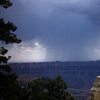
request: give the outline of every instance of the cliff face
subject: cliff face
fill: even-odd
[[[97,76],[93,84],[93,88],[92,86],[89,97],[89,100],[100,100],[100,76]]]
[[[37,78],[33,78],[27,74],[19,76],[18,76],[17,80],[18,80],[20,84],[27,84],[25,83],[30,82],[34,80],[35,79]]]
[[[32,77],[44,77],[46,79],[52,77],[50,78],[54,78],[59,74],[61,75],[63,79],[65,79],[66,82],[68,87],[71,88],[79,89],[90,90],[90,88],[91,88],[96,76],[98,76],[100,73],[100,61],[90,61],[86,62],[42,62],[34,63],[36,62],[32,63],[14,63],[10,64],[11,68],[12,68],[12,72],[14,72],[18,75],[22,75],[27,74],[31,76]]]

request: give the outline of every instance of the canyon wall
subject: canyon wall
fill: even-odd
[[[42,62],[26,63],[11,63],[10,65],[12,69],[12,72],[14,72],[18,75],[22,75],[27,74],[31,76],[32,77],[44,77],[46,79],[52,77],[50,78],[54,78],[59,74],[61,75],[63,79],[65,79],[66,82],[68,87],[71,88],[77,89],[90,90],[90,89],[92,86],[96,76],[100,75],[100,61],[90,61],[84,62],[86,61],[82,62],[62,62],[56,61],[58,62]]]

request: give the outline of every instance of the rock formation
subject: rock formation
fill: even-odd
[[[100,100],[100,76],[97,76],[93,84],[93,88],[92,86],[89,97],[89,100]]]
[[[34,80],[35,79],[37,78],[33,78],[27,74],[19,76],[18,76],[17,80],[18,80],[20,84],[27,84],[25,83],[30,82]]]

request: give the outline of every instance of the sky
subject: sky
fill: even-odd
[[[15,33],[15,35],[16,33],[18,38],[22,40],[22,43],[18,44],[7,45],[3,45],[9,50],[8,55],[11,55],[12,57],[10,61],[11,62],[25,62],[56,61],[89,61],[94,60],[92,61],[99,60],[100,58],[100,0],[10,0],[13,2],[13,6],[7,9],[0,7],[0,18],[4,18],[5,22],[11,21],[12,22],[16,25],[18,29]]]

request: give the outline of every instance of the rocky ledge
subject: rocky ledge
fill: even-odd
[[[89,100],[100,100],[100,76],[97,76],[93,84],[93,88],[92,86],[89,96]]]

